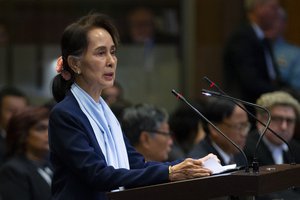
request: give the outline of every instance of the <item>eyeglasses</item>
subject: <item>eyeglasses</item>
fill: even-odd
[[[150,132],[156,134],[165,135],[163,136],[171,137],[173,134],[174,133],[170,131],[168,132],[157,130],[146,130],[144,131]]]
[[[285,120],[287,124],[287,125],[291,125],[295,124],[296,120],[295,118],[289,117],[275,116],[271,116],[271,122],[277,124],[282,124]]]
[[[251,124],[249,122],[236,124],[231,124],[224,122],[221,123],[225,125],[229,128],[237,132],[248,133],[251,127]]]
[[[42,133],[48,130],[48,125],[42,124],[43,123],[39,123],[35,125],[32,127],[32,131],[33,130],[37,132],[41,132]]]

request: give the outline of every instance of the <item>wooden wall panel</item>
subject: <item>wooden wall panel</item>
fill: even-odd
[[[300,5],[300,1],[296,0],[282,0],[281,3],[282,5],[285,9],[288,15],[287,29],[285,35],[286,39],[292,43],[299,45],[300,45]]]
[[[195,98],[201,98],[201,94],[199,92],[203,88],[207,87],[207,84],[203,81],[202,77],[206,76],[222,85],[222,59],[224,43],[229,35],[240,22],[243,18],[243,12],[242,5],[240,0],[230,0],[226,1],[222,0],[202,0],[197,2],[197,39],[196,37],[197,46],[196,53],[197,51],[196,62],[197,64],[195,76],[196,81],[194,94]]]

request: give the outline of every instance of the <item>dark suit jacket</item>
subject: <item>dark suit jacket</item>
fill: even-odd
[[[253,28],[250,24],[245,24],[232,34],[227,43],[224,50],[224,78],[225,86],[227,90],[230,94],[254,103],[259,96],[263,93],[273,91],[281,84],[280,77],[278,82],[272,82],[268,74],[268,70],[265,56],[264,47],[260,39],[256,35]]]
[[[1,135],[1,131],[2,131],[0,128],[0,166],[3,164],[5,155],[5,138]]]
[[[121,186],[128,188],[160,183],[167,182],[169,177],[168,172],[168,167],[169,163],[145,162],[141,154],[137,153],[124,136],[126,146],[131,170],[123,169],[115,169],[111,166],[107,166],[104,156],[99,146],[91,126],[87,118],[80,108],[72,93],[68,92],[67,96],[59,103],[54,107],[50,115],[49,128],[50,158],[54,169],[54,175],[52,183],[52,191],[54,199],[77,199],[102,200],[107,198],[105,192],[117,189]]]
[[[271,152],[263,141],[262,140],[256,153],[257,160],[258,158],[259,165],[270,165],[275,164]],[[259,134],[257,130],[253,130],[253,131],[249,133],[244,151],[249,161],[249,163],[252,163],[253,159],[254,152],[255,150],[256,144],[259,138]],[[298,165],[300,162],[300,153],[299,155],[300,149],[300,144],[296,141],[292,139],[289,143],[290,146],[295,157],[295,161]],[[285,152],[284,153],[284,163],[290,163],[291,161],[290,155],[291,155],[289,151]]]
[[[22,199],[23,200],[46,200],[51,198],[51,191],[50,186],[38,172],[37,170],[37,166],[33,164],[33,163],[23,156],[17,156],[9,160],[1,167],[0,172],[0,195],[2,198],[2,200]]]
[[[212,143],[208,136],[206,136],[204,140],[201,141],[196,145],[194,147],[191,151],[190,150],[189,157],[196,158],[200,158],[207,155],[207,154],[212,153],[216,155],[220,160],[222,165],[226,165],[226,164],[218,152],[214,147],[212,144]],[[234,156],[234,160],[238,167],[239,166],[245,165],[245,160],[241,154],[239,153]]]

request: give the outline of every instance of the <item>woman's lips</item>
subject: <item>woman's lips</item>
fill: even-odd
[[[114,73],[105,73],[104,76],[105,78],[110,80],[113,79],[114,75]]]

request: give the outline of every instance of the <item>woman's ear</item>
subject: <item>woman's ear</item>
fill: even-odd
[[[81,73],[80,64],[80,59],[78,57],[74,56],[68,56],[67,63],[68,61],[68,64],[70,67],[74,72],[74,73],[79,74]]]

